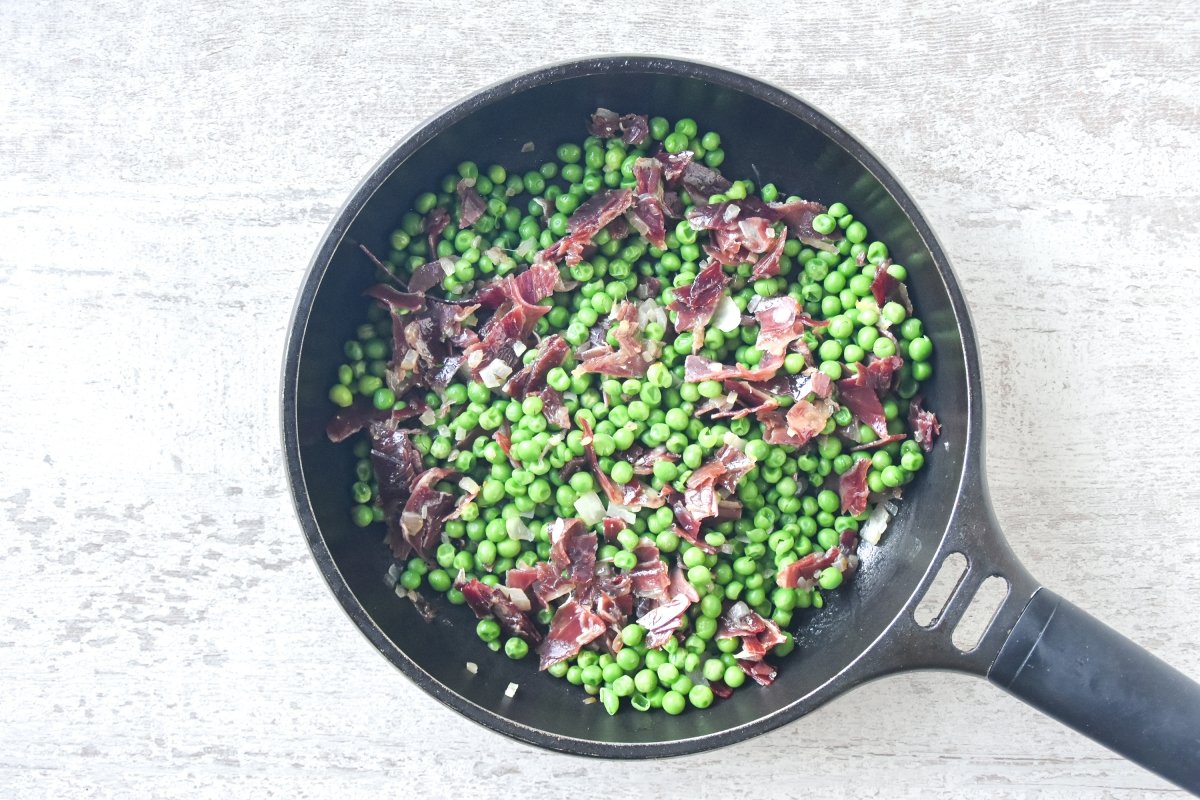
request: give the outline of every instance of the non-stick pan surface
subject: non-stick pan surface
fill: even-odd
[[[939,666],[987,676],[1043,709],[1183,785],[1200,785],[1200,692],[1192,682],[1045,590],[1017,564],[995,525],[983,477],[983,404],[977,348],[964,299],[941,247],[911,198],[870,152],[823,114],[791,95],[742,75],[693,63],[649,58],[602,58],[547,68],[493,86],[444,111],[415,131],[373,169],[332,223],[310,267],[296,304],[284,365],[283,424],[287,463],[299,517],[322,572],[350,617],[387,658],[436,698],[488,727],[541,746],[580,754],[622,757],[666,756],[713,748],[771,730],[868,679],[905,669]],[[728,157],[723,173],[771,181],[809,199],[846,202],[909,271],[911,295],[934,346],[934,377],[925,397],[942,422],[942,435],[879,547],[861,544],[862,567],[848,588],[828,594],[825,608],[797,620],[797,650],[783,660],[774,686],[741,690],[732,700],[679,716],[625,713],[610,717],[597,707],[581,705],[580,690],[522,664],[495,657],[475,636],[469,610],[442,605],[438,620],[428,625],[384,584],[389,550],[348,522],[350,452],[326,441],[327,387],[363,309],[362,291],[372,281],[372,268],[356,245],[382,249],[399,216],[419,193],[463,157],[525,171],[550,159],[558,142],[581,139],[585,120],[597,106],[676,118],[690,115],[721,134]],[[983,580],[993,574],[1006,578],[1009,592],[977,648],[963,653],[951,643],[951,632]],[[946,607],[928,628],[917,625],[912,613],[942,562],[952,552],[964,553],[970,565]],[[1171,682],[1171,704],[1133,677],[1099,679],[1113,650],[1128,657],[1124,669]],[[1077,712],[1080,702],[1109,708],[1084,720]],[[1130,718],[1111,722],[1113,702],[1124,703]],[[520,686],[514,699],[504,696],[509,682]],[[464,669],[468,660],[481,666],[477,675]],[[1115,729],[1140,725],[1138,736]],[[1093,688],[1110,694],[1088,700]]]

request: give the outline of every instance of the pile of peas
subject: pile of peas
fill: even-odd
[[[657,650],[644,647],[645,630],[633,622],[620,633],[625,647],[615,655],[589,648],[547,670],[597,696],[611,714],[624,704],[641,711],[660,708],[672,715],[713,703],[712,681],[737,689],[747,680],[734,658],[739,639],[716,639],[719,616],[739,599],[786,630],[798,610],[823,607],[823,592],[837,589],[844,577],[835,567],[824,570],[811,591],[776,587],[774,574],[784,565],[834,546],[845,529],[857,530],[866,515],[841,515],[836,479],[860,459],[869,459],[868,486],[877,494],[909,483],[925,461],[921,450],[911,439],[861,453],[834,430],[854,424],[853,415],[843,406],[814,441],[800,449],[764,443],[761,424],[751,418],[722,421],[697,418],[695,407],[725,391],[719,382],[684,383],[684,358],[693,351],[692,333],[649,322],[640,335],[663,343],[661,356],[641,379],[573,373],[574,357],[548,374],[547,384],[562,392],[574,426],[562,431],[547,421],[537,396],[519,402],[478,382],[456,382],[422,399],[437,412],[437,423],[412,438],[426,466],[449,466],[480,484],[479,495],[448,523],[432,564],[413,556],[398,577],[403,589],[443,592],[453,605],[465,600],[452,583],[460,570],[488,585],[500,584],[507,570],[550,558],[549,524],[557,517],[579,516],[574,503],[599,485],[587,468],[560,480],[559,468],[585,452],[580,422],[591,424],[600,468],[619,484],[635,479],[624,452],[638,443],[680,455],[678,463],[659,460],[646,480],[657,491],[669,484],[683,492],[688,477],[735,433],[758,464],[738,485],[742,518],[705,524],[704,541],[723,552],[709,555],[676,535],[671,508],[644,509],[614,543],[600,545],[597,558],[625,571],[637,564],[633,550],[643,537],[652,540],[671,566],[679,562],[701,599],[690,608],[677,635]],[[513,273],[567,232],[568,217],[589,197],[608,188],[635,186],[633,162],[660,146],[671,153],[687,150],[712,168],[725,160],[718,133],[699,133],[695,120],[654,117],[646,145],[630,149],[617,138],[559,145],[555,159],[521,175],[465,161],[432,192],[421,193],[392,236],[387,266],[401,281],[432,258],[451,257],[456,264],[441,284],[446,297],[470,296],[483,281]],[[906,432],[906,403],[932,374],[932,346],[919,320],[894,301],[879,307],[869,289],[878,268],[904,282],[908,274],[843,203],[834,203],[812,223],[821,234],[842,234],[828,251],[787,240],[778,276],[752,280],[750,263],[728,268],[731,298],[743,312],[753,298],[788,294],[828,327],[805,332],[804,340],[830,379],[848,377],[869,357],[904,356],[894,393],[882,400],[889,433]],[[700,268],[702,235],[680,220],[661,251],[636,235],[617,241],[604,229],[595,237],[596,253],[562,272],[579,287],[541,302],[551,310],[536,323],[537,337],[558,333],[575,347],[586,341],[590,330],[646,277],[662,281],[659,305],[671,303],[673,288],[690,285]],[[379,409],[405,407],[383,381],[391,355],[391,320],[387,311],[373,304],[346,350],[329,398],[342,408],[365,396]],[[455,213],[455,187],[461,178],[472,178],[488,210],[470,229],[445,228],[432,253],[423,232],[422,216],[439,207]],[[757,325],[726,333],[709,326],[698,354],[725,364],[758,365]],[[365,433],[352,445],[357,458],[351,517],[361,527],[383,520]],[[515,660],[530,656],[525,640],[505,637],[494,619],[478,621],[478,638]],[[740,180],[709,202],[758,196],[767,203],[783,199],[777,187]],[[491,434],[507,422],[511,429],[513,465]],[[795,375],[807,366],[799,353],[791,353],[781,369]],[[860,423],[854,441],[875,442],[876,431]],[[783,656],[795,646],[791,634],[770,656]],[[535,613],[541,625],[550,623],[552,608]],[[437,488],[458,494],[458,484],[444,480]],[[544,222],[541,198],[552,212]]]

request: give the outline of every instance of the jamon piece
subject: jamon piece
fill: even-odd
[[[534,645],[542,641],[540,632],[526,613],[516,606],[512,600],[502,592],[475,579],[456,581],[456,586],[463,594],[469,606],[479,618],[494,617],[504,632],[511,636],[517,636]]]
[[[922,449],[927,453],[932,451],[935,440],[940,434],[940,425],[934,413],[923,408],[922,403],[923,399],[921,395],[917,395],[911,400],[908,417],[910,426],[913,432],[914,441],[921,445]]]
[[[718,516],[720,511],[718,489],[728,493],[734,493],[738,482],[755,466],[756,461],[737,448],[724,444],[711,458],[694,471],[687,481],[681,502],[677,498],[678,493],[674,493],[670,499],[678,526],[693,539],[697,536],[702,520]]]
[[[663,179],[666,186],[672,189],[677,187],[688,166],[692,162],[694,155],[693,151],[687,150],[672,154],[662,150],[653,156],[663,165]],[[707,203],[707,195],[703,200]]]
[[[778,275],[780,267],[780,260],[783,255],[786,242],[786,233],[781,232],[775,238],[774,243],[766,253],[754,263],[751,276],[756,279]]]
[[[717,639],[740,638],[742,642],[742,650],[734,656],[740,660],[759,661],[773,648],[787,640],[777,624],[772,620],[766,619],[754,611],[744,602],[737,602],[730,606],[719,619]]]
[[[710,196],[723,193],[731,188],[732,183],[719,172],[693,160],[689,160],[682,170],[681,181],[682,187],[689,195],[695,205],[707,204]]]
[[[426,561],[434,560],[434,550],[439,542],[445,520],[455,505],[455,499],[452,494],[435,490],[434,485],[456,471],[444,468],[431,468],[418,475],[400,516],[399,523],[403,540]],[[397,547],[393,543],[393,552]]]
[[[587,531],[582,520],[575,518],[564,519],[559,517],[550,526],[549,533],[552,544],[550,554],[551,563],[560,571],[566,571],[570,580],[574,583],[577,593],[592,581],[595,572],[597,540],[596,534]]]
[[[620,301],[613,309],[612,314],[617,326],[614,333],[619,348],[615,350],[605,342],[580,353],[581,362],[575,369],[575,374],[596,373],[617,377],[641,377],[645,375],[650,365],[639,331],[637,306],[629,301]]]
[[[897,279],[888,272],[887,267],[891,264],[891,260],[885,260],[878,268],[870,286],[870,290],[880,308],[888,301],[895,301],[900,303],[910,315],[913,310],[906,285]]]
[[[861,367],[853,377],[842,379],[836,382],[839,401],[849,409],[859,421],[869,426],[881,437],[888,437],[887,421],[873,381],[870,376],[869,370]]]
[[[617,189],[600,193],[583,203],[568,220],[568,234],[548,248],[539,253],[539,259],[553,263],[565,259],[568,266],[581,262],[583,249],[599,231],[628,210],[634,201],[633,191],[629,189]]]
[[[633,204],[625,213],[625,218],[632,227],[654,246],[661,249],[666,249],[665,211],[663,204],[663,196],[662,163],[654,158],[639,158],[634,162],[633,169],[636,182],[636,194]]]
[[[857,567],[858,557],[852,552],[857,543],[857,535],[853,530],[843,532],[841,542],[823,553],[811,553],[797,561],[780,568],[776,576],[776,582],[779,587],[810,589],[815,585],[817,575],[823,570],[830,567],[836,567],[844,573],[849,572]]]
[[[773,378],[784,362],[788,346],[801,336],[806,327],[821,327],[823,323],[818,323],[802,311],[795,298],[786,295],[763,300],[750,308],[760,326],[755,346],[763,355],[755,368],[722,365],[698,356],[690,355],[685,358],[685,381],[692,382],[738,378],[754,381],[764,381]]]
[[[616,484],[600,467],[593,444],[593,430],[584,418],[579,421],[584,432],[583,445],[592,473],[600,484],[605,494],[611,502],[625,506],[635,511],[641,508],[656,508],[664,505],[664,498],[653,490],[636,480],[623,484]]]
[[[485,307],[494,302],[499,304],[494,315],[484,327],[481,340],[468,346],[464,352],[467,366],[471,370],[472,378],[478,378],[481,371],[498,359],[513,369],[520,363],[513,347],[514,342],[522,342],[529,337],[537,320],[550,311],[549,307],[536,304],[552,294],[561,281],[557,268],[552,264],[535,265],[519,275],[499,279],[488,286],[475,298],[475,302]]]
[[[674,595],[671,599],[661,604],[637,619],[637,623],[646,629],[645,644],[650,649],[661,647],[680,625],[684,614],[692,601],[684,594],[680,593]]]
[[[673,300],[666,308],[677,313],[675,324],[676,332],[691,331],[693,336],[693,353],[697,352],[703,347],[705,326],[709,323],[722,296],[729,279],[718,262],[712,260],[696,277],[690,285],[674,289]]]
[[[636,146],[644,142],[649,134],[649,122],[646,116],[634,114],[619,115],[615,112],[605,108],[597,108],[592,115],[588,128],[589,133],[600,138],[611,138],[620,135],[624,143],[631,146]]]
[[[422,470],[421,456],[407,432],[398,431],[385,424],[373,423],[370,428],[372,466],[379,485],[379,497],[388,531],[387,540],[395,557],[400,560],[408,557],[412,547],[404,537],[401,527],[401,516],[408,498],[414,479]]]
[[[561,366],[570,351],[570,345],[559,335],[555,334],[544,339],[539,345],[534,359],[518,372],[512,375],[502,389],[511,397],[520,401],[530,394],[546,388],[546,377],[551,369]]]
[[[777,670],[765,661],[752,661],[744,659],[738,659],[738,663],[742,670],[758,684],[764,686],[768,686],[772,684],[777,676]]]
[[[636,596],[660,600],[666,599],[671,582],[669,577],[666,563],[662,561],[657,546],[647,540],[643,540],[634,549],[634,553],[638,560],[637,564],[629,574],[632,591]]]
[[[652,473],[654,463],[661,460],[676,462],[680,459],[680,455],[668,452],[664,445],[660,445],[653,448],[647,448],[639,443],[636,443],[624,453],[625,458],[631,465],[635,475],[648,475]]]
[[[458,202],[458,229],[464,229],[471,226],[482,217],[487,207],[485,202],[476,189],[474,179],[464,179],[457,182],[456,191]]]
[[[577,654],[582,647],[603,635],[607,627],[605,621],[586,607],[572,598],[560,606],[552,619],[549,631],[538,649],[539,659],[539,669],[544,670],[553,665]]]
[[[390,418],[392,412],[388,410],[378,410],[369,398],[358,396],[350,407],[340,409],[332,416],[326,427],[326,434],[330,441],[336,443],[343,441],[374,422],[383,422]]]
[[[437,257],[437,243],[442,233],[450,224],[450,214],[444,209],[439,207],[430,211],[424,219],[423,226],[428,238],[429,256],[432,260]],[[410,291],[417,291],[412,287],[410,281]]]
[[[867,483],[867,474],[871,465],[870,459],[862,458],[854,463],[839,479],[839,493],[841,500],[841,509],[842,513],[856,516],[864,512],[867,506],[869,491]]]
[[[424,308],[426,299],[423,292],[403,292],[387,284],[377,284],[364,291],[365,295],[378,301],[388,308],[394,314],[400,309],[408,312],[417,311]]]

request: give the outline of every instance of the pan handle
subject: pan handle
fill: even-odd
[[[988,679],[1024,701],[1136,763],[1194,793],[1200,793],[1200,685],[1101,622],[1044,588],[1031,598],[987,674]]]
[[[961,494],[953,520],[925,576],[904,609],[877,643],[878,657],[859,661],[860,677],[867,679],[907,669],[949,669],[982,676],[1020,699],[1160,776],[1200,796],[1200,686],[1144,649],[1044,587],[1022,565],[1008,546],[994,514],[981,469],[977,469]],[[1002,577],[1008,590],[976,644],[961,649],[954,641],[955,630],[971,608],[985,580]],[[931,621],[918,625],[915,611],[930,588],[940,567],[952,553],[963,554],[968,564],[941,610]]]

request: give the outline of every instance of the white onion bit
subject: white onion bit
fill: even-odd
[[[604,506],[595,491],[589,491],[580,495],[574,504],[576,510],[586,525],[591,526],[600,522],[604,516]]]
[[[471,674],[478,674],[478,665],[474,662],[467,661],[465,665],[467,671]]]
[[[454,260],[448,257],[443,257],[438,259],[438,263],[445,275],[449,276],[453,274],[455,269],[456,263]]]
[[[725,333],[731,332],[739,328],[741,324],[741,312],[732,298],[723,294],[714,311],[712,318],[712,324],[719,330]]]
[[[505,691],[505,696],[509,698],[514,697],[517,692],[519,685],[515,683],[509,683]]]
[[[511,517],[506,521],[506,530],[510,538],[521,541],[533,541],[534,537],[533,533],[519,516]]]
[[[889,523],[890,519],[888,508],[884,503],[877,503],[860,529],[860,538],[872,544],[878,544],[882,537]]]
[[[497,358],[492,361],[480,371],[480,378],[482,383],[489,388],[496,388],[502,385],[512,373],[512,368],[502,360]]]
[[[636,519],[636,514],[631,508],[622,504],[614,503],[610,501],[605,512],[606,516],[619,519],[628,524],[632,524]]]
[[[428,409],[419,416],[419,420],[423,425],[430,426],[436,422],[436,414],[432,409]]]

